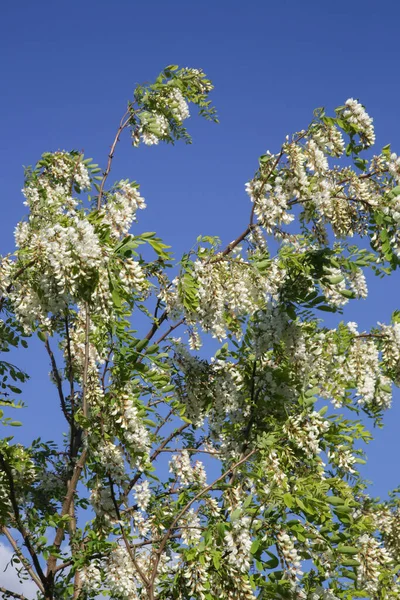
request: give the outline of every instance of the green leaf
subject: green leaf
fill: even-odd
[[[354,555],[359,553],[359,549],[352,546],[340,545],[338,546],[337,546],[336,550],[342,554],[347,554]]]
[[[283,495],[283,499],[285,504],[289,509],[293,508],[295,501],[293,497],[290,493],[286,493]]]

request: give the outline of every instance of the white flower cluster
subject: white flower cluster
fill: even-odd
[[[148,431],[143,423],[133,399],[128,392],[119,393],[119,403],[112,407],[111,414],[114,418],[114,422],[118,424],[124,441],[127,446],[132,457],[138,454],[148,455],[151,444]],[[136,464],[142,464],[144,459],[136,458]]]
[[[398,386],[400,383],[400,321],[389,326],[381,324],[380,325],[383,337],[382,344],[382,356],[383,364],[394,373],[395,378],[395,382]]]
[[[169,92],[168,101],[168,105],[175,119],[180,122],[190,117],[189,107],[180,90],[175,87]]]
[[[149,482],[146,480],[141,483],[137,483],[133,488],[134,496],[137,504],[142,511],[146,511],[147,508],[150,501],[151,495],[151,491],[149,487]]]
[[[96,562],[93,562],[83,568],[81,572],[81,580],[82,588],[84,592],[92,594],[96,594],[100,591],[102,583],[102,579],[101,574],[102,570],[102,566]]]
[[[283,185],[284,180],[280,177],[276,177],[273,184],[260,182],[256,180],[246,183],[245,188],[250,198],[254,204],[254,211],[259,221],[265,228],[267,232],[271,232],[273,227],[280,224],[288,224],[293,221],[294,215],[287,212],[288,208],[289,195],[285,191]]]
[[[277,535],[277,543],[287,566],[287,574],[291,582],[295,584],[298,579],[303,573],[301,569],[302,566],[300,557],[296,549],[293,541],[289,534],[285,530],[280,530]]]
[[[345,149],[345,145],[343,137],[340,131],[336,127],[332,126],[325,126],[312,133],[312,138],[322,151],[336,157],[340,157],[343,153]]]
[[[400,182],[400,157],[398,157],[396,153],[392,153],[390,157],[390,162],[389,160],[388,168],[389,172],[395,180],[398,185]]]
[[[124,600],[135,600],[139,599],[138,590],[140,586],[138,581],[136,572],[131,559],[126,549],[118,545],[110,554],[106,561],[104,569],[105,577],[105,586],[110,592],[111,596]]]
[[[232,527],[231,531],[226,531],[224,537],[226,548],[229,553],[227,556],[228,561],[231,565],[236,567],[243,572],[248,571],[250,564],[250,550],[252,541],[249,529],[250,521],[250,517],[246,516],[242,516],[231,522]]]
[[[325,173],[329,169],[328,161],[324,153],[317,144],[314,139],[310,139],[306,144],[305,149],[305,153],[309,170],[314,172],[320,175]]]
[[[332,590],[328,589],[325,589],[320,586],[318,586],[315,591],[311,595],[309,599],[310,600],[339,600],[339,598],[334,594]]]
[[[222,339],[226,336],[227,325],[225,316],[227,312],[232,316],[250,315],[255,313],[265,302],[276,296],[285,278],[285,271],[274,267],[273,262],[269,271],[263,276],[242,259],[206,263],[202,261],[195,261],[195,273],[198,284],[197,292],[199,303],[197,310],[197,316],[203,329],[212,333],[215,338]],[[242,336],[240,328],[236,333],[238,337]]]
[[[124,458],[122,450],[111,442],[105,442],[96,452],[96,456],[98,459],[106,474],[110,476],[115,483],[122,483],[126,476]]]
[[[264,467],[267,480],[267,484],[264,488],[264,493],[269,494],[270,492],[271,484],[282,489],[287,489],[287,476],[282,468],[277,452],[273,449],[268,455],[264,463]]]
[[[373,124],[373,120],[358,101],[350,97],[345,103],[345,109],[342,116],[350,123],[356,126],[357,129],[364,142],[365,146],[372,146],[375,142],[375,136]]]
[[[142,125],[140,129],[142,140],[145,145],[157,145],[162,138],[166,137],[169,131],[169,125],[168,121],[164,115],[154,112],[150,113],[143,113],[141,117]]]
[[[111,525],[116,519],[115,508],[110,488],[101,482],[92,489],[90,497],[90,502],[97,517],[103,520],[106,524]]]
[[[205,563],[204,565],[199,562],[192,562],[187,565],[183,573],[184,578],[188,588],[189,597],[197,597],[201,600],[206,600],[205,591],[206,593],[206,583],[209,579],[208,569],[211,557],[205,556]]]
[[[110,226],[112,235],[119,238],[125,235],[130,229],[132,224],[136,219],[136,215],[137,211],[146,208],[145,199],[139,194],[138,186],[134,183],[130,183],[129,180],[121,180],[116,186],[115,193],[108,195],[106,203],[101,210],[103,217],[103,222]]]
[[[306,415],[300,415],[296,417],[290,417],[286,422],[284,426],[284,430],[287,435],[289,440],[298,448],[304,451],[310,459],[321,452],[319,444],[320,439],[330,426],[329,421],[325,420],[318,412],[314,411]]]
[[[359,538],[357,546],[361,549],[355,558],[361,563],[357,570],[357,584],[368,594],[373,596],[377,593],[379,586],[379,579],[380,573],[384,567],[388,565],[392,560],[386,548],[381,545],[377,539],[367,534],[365,534]]]
[[[356,457],[352,454],[351,450],[342,444],[339,444],[334,447],[334,450],[328,450],[328,457],[331,463],[335,465],[339,468],[351,474],[355,473],[356,471],[353,467],[356,461]]]
[[[187,450],[183,450],[181,453],[172,456],[169,466],[170,472],[175,474],[180,480],[182,485],[189,485],[195,483],[202,486],[206,484],[206,474],[204,466],[201,461],[196,461],[192,467],[189,454]]]
[[[189,509],[182,517],[179,522],[179,526],[183,543],[189,546],[197,543],[201,539],[202,533],[199,516],[193,509]]]

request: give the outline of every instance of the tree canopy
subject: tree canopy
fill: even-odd
[[[209,97],[213,86],[202,70],[168,66],[153,83],[137,87],[118,128],[104,171],[78,151],[45,153],[25,174],[24,196],[29,215],[15,229],[16,250],[0,259],[1,345],[3,352],[27,347],[33,335],[39,337],[50,365],[55,398],[65,419],[65,431],[50,436],[46,426],[29,446],[14,442],[7,427],[20,425],[13,414],[23,403],[17,399],[29,374],[4,359],[0,364],[3,437],[0,442],[0,532],[14,552],[12,562],[22,578],[32,579],[40,599],[95,599],[101,593],[115,600],[301,599],[305,600],[400,599],[400,523],[397,490],[383,503],[371,497],[356,465],[365,461],[359,443],[371,440],[368,423],[381,425],[384,411],[390,407],[393,386],[400,383],[400,312],[393,313],[391,322],[363,332],[354,321],[328,327],[327,313],[342,313],[346,304],[367,296],[365,270],[372,270],[378,278],[390,275],[400,264],[400,160],[388,145],[375,155],[370,151],[376,141],[372,119],[358,100],[349,99],[330,116],[320,107],[306,128],[287,137],[279,150],[260,156],[255,174],[245,186],[251,202],[248,222],[227,247],[215,236],[199,236],[192,249],[177,261],[169,247],[153,232],[136,233],[138,212],[146,207],[137,182],[126,179],[109,185],[112,162],[121,133],[130,132],[133,147],[192,140],[184,124],[192,104],[206,120],[218,121]],[[25,596],[0,586],[4,599]],[[214,338],[215,354],[208,359],[208,338]]]

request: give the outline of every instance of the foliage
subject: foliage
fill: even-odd
[[[364,159],[375,140],[372,120],[358,101],[350,99],[331,116],[318,108],[309,127],[287,139],[278,153],[261,155],[257,171],[246,187],[252,203],[250,221],[243,233],[224,248],[217,237],[200,236],[194,248],[177,263],[176,276],[171,278],[172,253],[155,233],[129,234],[138,210],[146,208],[137,183],[123,180],[105,188],[120,133],[129,129],[135,146],[191,139],[184,125],[192,102],[206,119],[217,120],[208,96],[212,86],[202,71],[168,66],[153,84],[138,87],[116,134],[105,172],[78,151],[45,153],[34,169],[27,169],[24,193],[29,215],[16,228],[16,251],[1,259],[1,350],[27,345],[30,337],[37,334],[47,353],[56,397],[66,421],[65,445],[36,439],[28,446],[15,443],[7,428],[0,444],[0,530],[14,550],[13,566],[36,583],[39,599],[91,599],[101,593],[115,599],[303,599],[400,598],[399,500],[396,492],[383,504],[369,497],[356,465],[365,461],[357,443],[371,440],[362,413],[378,424],[391,401],[391,388],[400,382],[400,317],[366,332],[349,322],[330,329],[323,321],[325,312],[340,313],[350,300],[368,295],[364,272],[368,268],[380,277],[397,269],[400,258],[400,159],[386,146],[381,153]],[[14,398],[27,376],[8,361],[0,363],[1,405],[22,407]],[[199,347],[208,334],[218,341],[218,350],[209,361]],[[150,261],[140,253],[145,245],[154,254]],[[148,333],[141,338],[137,332],[148,319]],[[2,588],[3,597],[24,597]],[[3,426],[20,424],[6,416]]]

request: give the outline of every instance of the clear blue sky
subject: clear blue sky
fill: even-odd
[[[119,148],[111,179],[127,178],[139,180],[149,208],[140,217],[140,229],[157,231],[178,255],[192,246],[197,234],[218,234],[227,242],[239,234],[247,221],[250,206],[243,187],[256,168],[257,157],[267,149],[277,150],[286,134],[304,127],[311,118],[313,108],[324,105],[332,109],[349,97],[360,98],[375,119],[378,147],[390,142],[400,155],[399,3],[395,0],[380,3],[369,0],[345,2],[282,0],[276,3],[266,0],[166,1],[70,0],[66,2],[20,0],[3,2],[0,29],[1,78],[0,115],[1,143],[0,176],[2,208],[0,250],[3,254],[13,248],[13,228],[24,213],[20,191],[24,180],[22,166],[34,163],[43,151],[80,149],[104,166],[106,155],[120,117],[136,83],[151,79],[168,63],[203,68],[215,84],[214,100],[221,118],[218,127],[193,118],[188,123],[194,138],[193,145],[132,150],[127,139]],[[381,494],[400,483],[396,460],[399,452],[400,395],[397,391],[383,431],[376,432],[376,441],[369,449],[369,463],[363,472],[376,483],[372,491]],[[40,366],[42,355],[30,352],[24,355],[25,366],[34,375],[28,388],[30,409],[23,416],[29,437],[38,435],[39,425],[46,418],[49,434],[58,427],[56,396]],[[389,280],[383,282],[369,277],[370,299],[356,304],[346,315],[347,320],[357,320],[363,328],[388,319],[398,305],[399,273]]]

